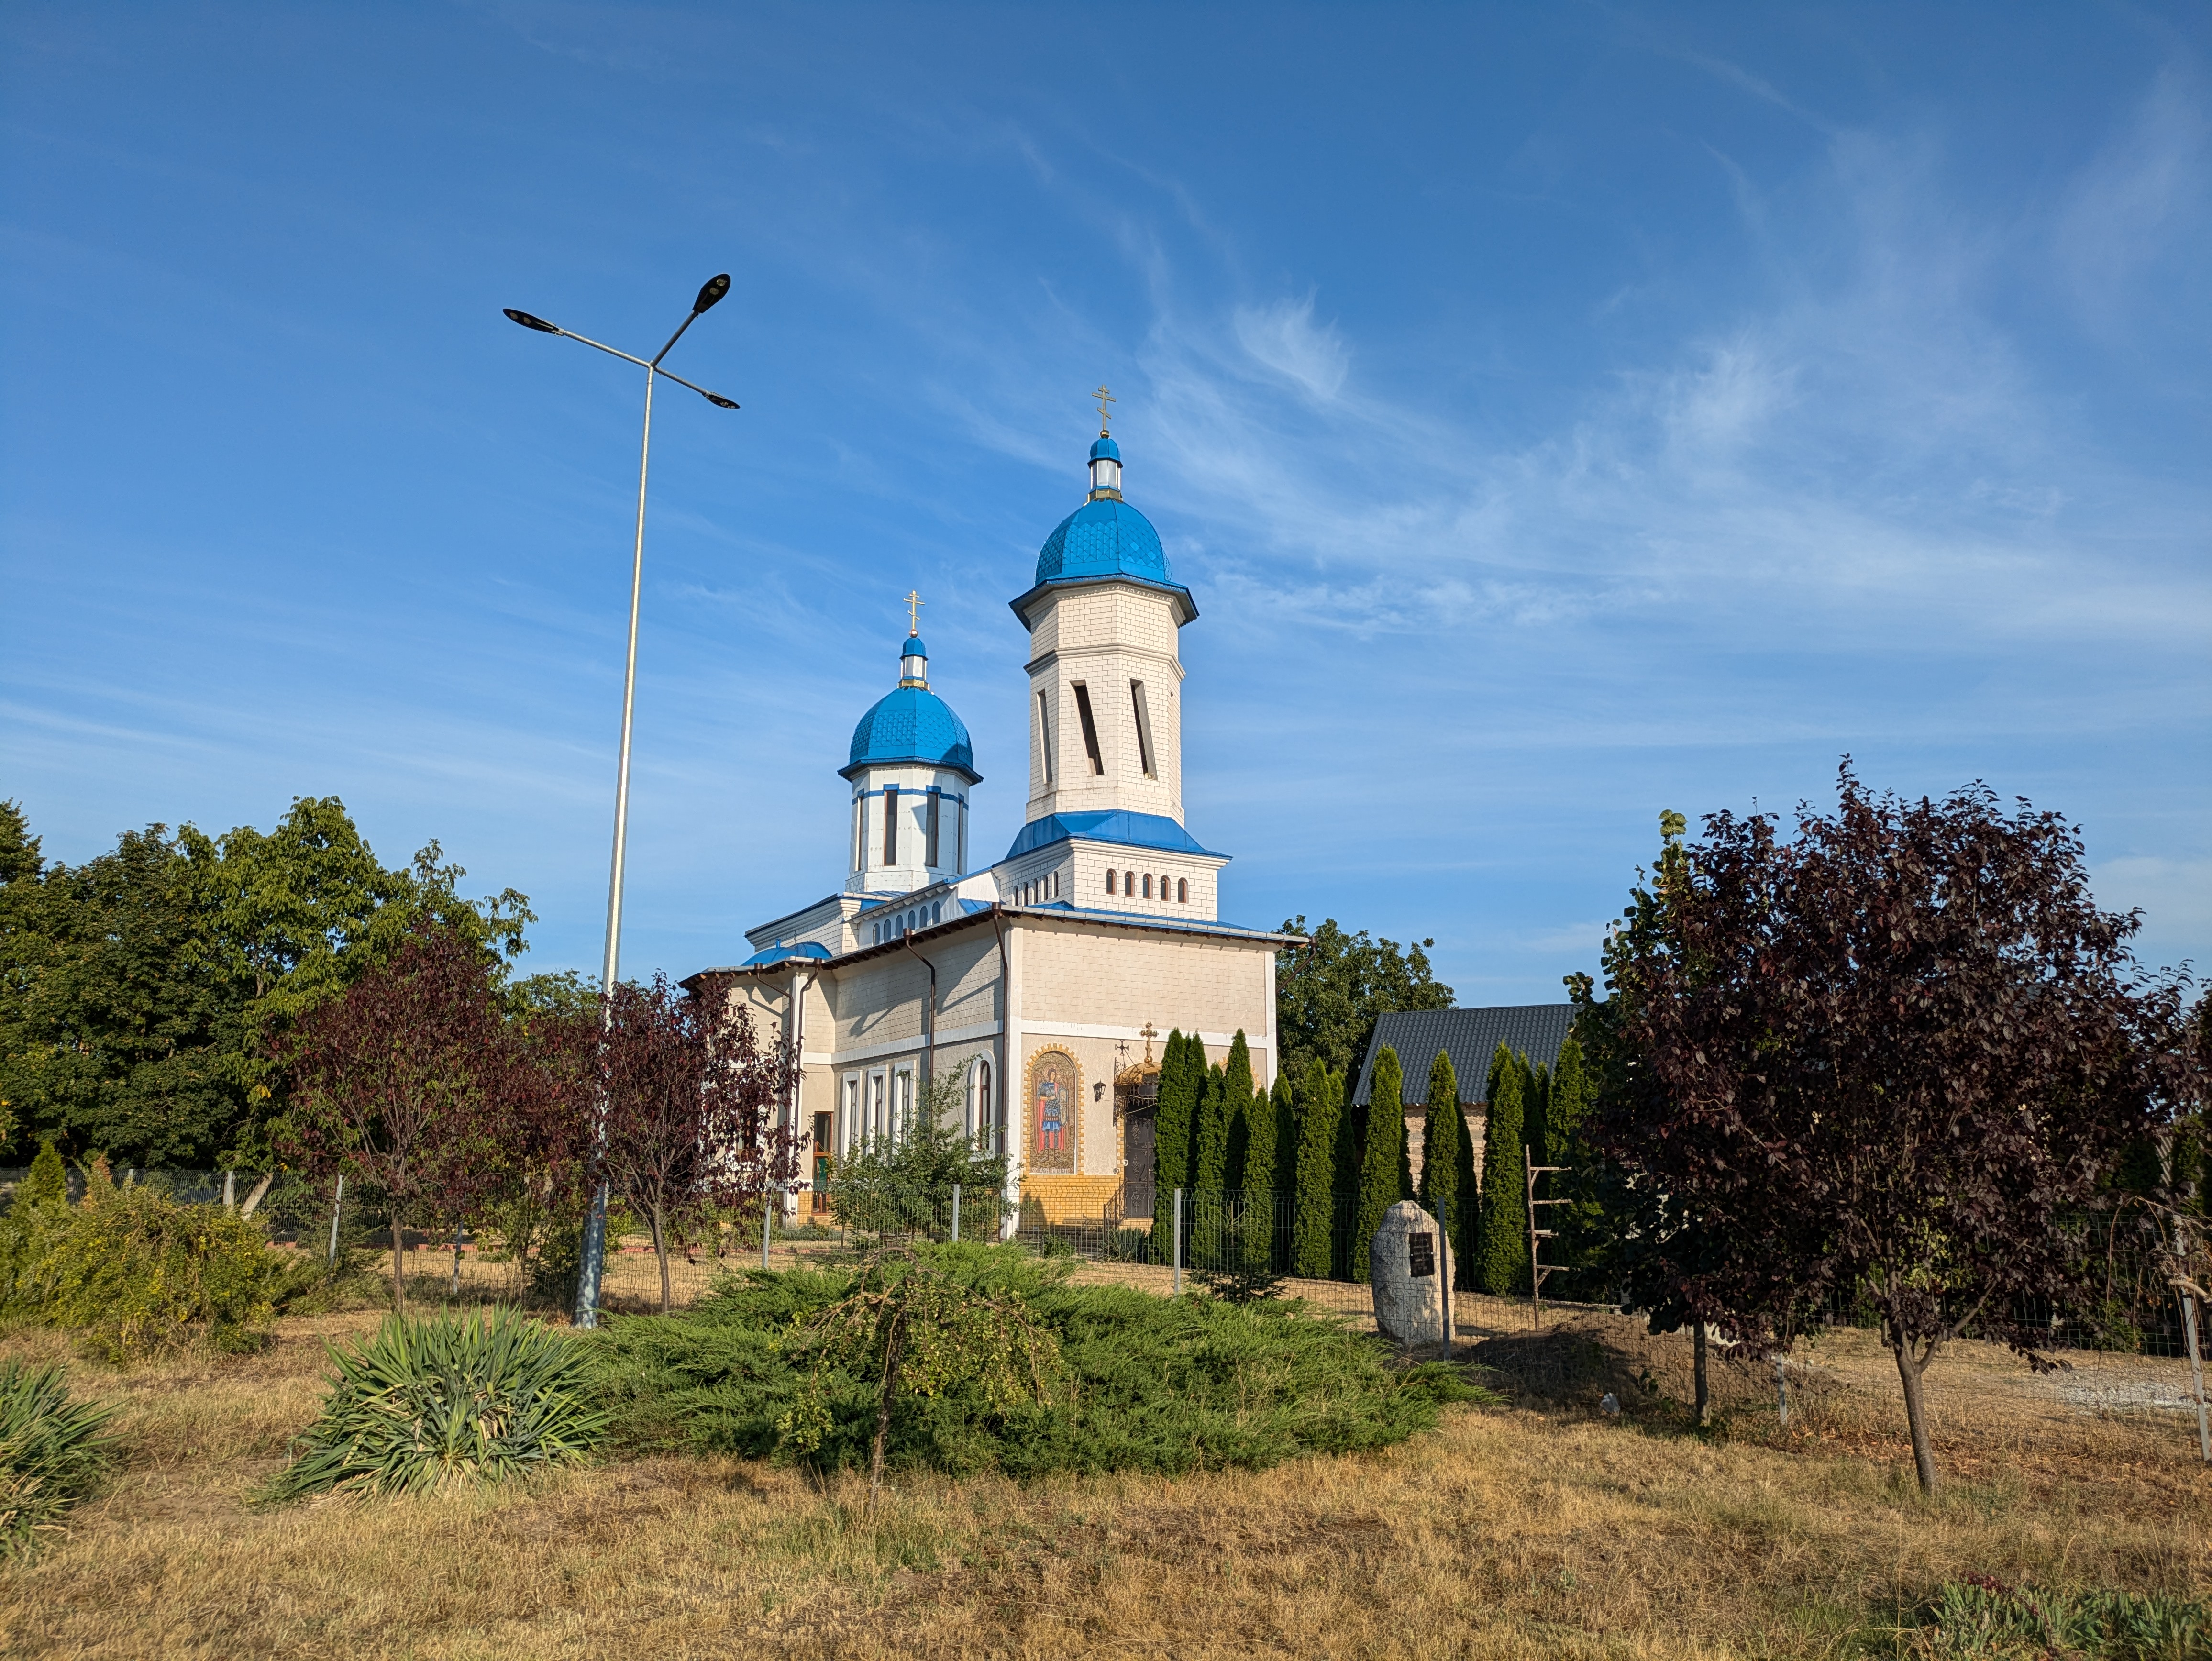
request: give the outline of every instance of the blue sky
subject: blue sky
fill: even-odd
[[[1875,785],[1937,794],[1977,777],[2079,822],[2105,904],[2144,908],[2146,958],[2212,960],[2212,15],[2197,7],[1136,7],[54,6],[19,0],[0,17],[0,771],[56,856],[82,860],[146,821],[269,824],[297,794],[342,795],[388,861],[437,837],[479,890],[520,887],[540,911],[532,967],[595,966],[603,908],[640,386],[624,365],[504,322],[507,304],[649,353],[715,271],[734,286],[670,362],[744,405],[731,416],[678,392],[659,406],[643,620],[627,971],[685,971],[743,956],[742,928],[836,887],[845,855],[843,756],[854,721],[895,679],[906,591],[920,588],[935,681],[975,733],[983,855],[1017,830],[1024,806],[1024,637],[1006,606],[1081,489],[1093,385],[1114,386],[1128,484],[1202,608],[1185,636],[1188,824],[1227,853],[1224,914],[1256,925],[1328,915],[1401,939],[1427,935],[1463,1003],[1552,1001],[1619,907],[1661,812],[1828,802],[1842,753]]]

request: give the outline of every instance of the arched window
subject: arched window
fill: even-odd
[[[1163,873],[1159,879],[1159,897],[1164,901],[1169,900],[1171,894],[1171,879],[1168,874]]]
[[[1109,868],[1106,873],[1106,892],[1111,896],[1116,892],[1116,873]]]
[[[1134,872],[1124,871],[1123,875],[1123,892],[1125,897],[1132,896],[1136,892]]]
[[[933,927],[941,920],[941,912],[942,900],[937,902],[933,902],[931,908],[931,922]]]
[[[1177,879],[1177,899],[1179,903],[1188,903],[1188,885],[1187,879]]]
[[[1142,894],[1144,898],[1152,899],[1153,891],[1153,881],[1152,873],[1146,873],[1142,879]]]
[[[988,1057],[978,1057],[971,1068],[969,1083],[969,1132],[985,1157],[994,1157],[1001,1152],[994,1109],[992,1066]]]

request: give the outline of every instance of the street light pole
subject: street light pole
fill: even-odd
[[[640,359],[511,307],[503,313],[521,326],[574,339],[646,368],[646,383],[611,868],[602,977],[602,1035],[611,1030],[618,968],[626,856],[627,820],[653,399],[655,379],[663,376],[700,393],[717,407],[736,411],[738,404],[660,368],[663,359],[696,319],[727,295],[731,279],[725,272],[702,286],[690,312],[653,360]],[[596,1326],[609,1192],[603,1159],[607,1139],[607,1102],[602,1087],[594,1107],[592,1197],[584,1234],[574,1323],[581,1329]]]

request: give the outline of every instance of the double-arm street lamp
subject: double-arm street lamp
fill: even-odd
[[[504,315],[526,328],[574,340],[647,369],[645,399],[615,810],[611,865],[601,983],[603,1028],[611,1020],[613,995],[617,980],[626,848],[627,812],[653,384],[662,377],[701,394],[717,408],[735,411],[738,404],[661,368],[663,360],[695,320],[725,297],[732,282],[727,273],[717,275],[702,286],[688,316],[652,360],[641,359],[514,308],[504,308]],[[607,1105],[602,1092],[594,1118],[592,1200],[586,1227],[574,1318],[578,1327],[596,1325],[608,1195],[602,1162],[607,1132]]]

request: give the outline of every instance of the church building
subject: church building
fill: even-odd
[[[1274,953],[1298,941],[1219,921],[1218,879],[1227,860],[1185,829],[1182,772],[1184,683],[1178,632],[1199,615],[1152,524],[1123,498],[1119,448],[1103,427],[1090,456],[1087,499],[1046,538],[1030,586],[1010,602],[1026,637],[1028,770],[1025,822],[1002,856],[979,867],[971,843],[972,806],[984,778],[963,722],[929,686],[927,650],[916,629],[899,647],[897,684],[859,719],[841,775],[851,787],[847,824],[823,839],[848,851],[840,889],[747,931],[752,954],[735,968],[701,971],[685,984],[738,1001],[799,1054],[803,1072],[792,1110],[814,1191],[799,1203],[819,1210],[833,1162],[861,1141],[897,1138],[914,1122],[931,1078],[958,1080],[958,1126],[1009,1161],[1009,1187],[1052,1220],[1152,1211],[1152,1042],[1172,1027],[1196,1031],[1216,1062],[1242,1030],[1259,1084],[1271,1084],[1277,1067]]]

